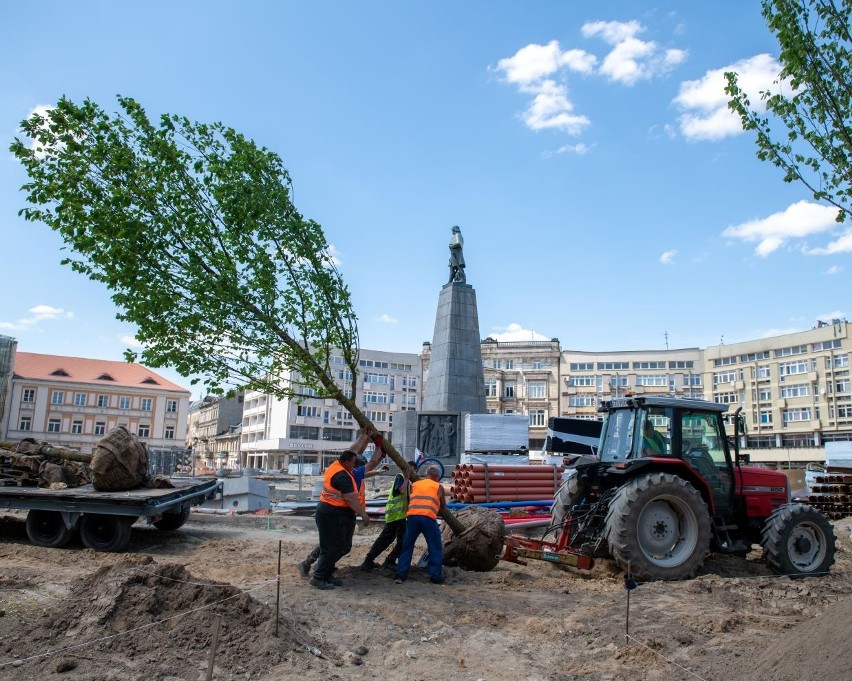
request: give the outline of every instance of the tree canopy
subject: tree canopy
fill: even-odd
[[[135,100],[119,96],[120,112],[110,115],[89,99],[78,105],[63,97],[46,115],[35,114],[21,124],[28,143],[17,138],[10,148],[28,172],[29,180],[23,187],[30,205],[19,213],[29,221],[43,222],[61,235],[69,254],[63,263],[107,286],[123,320],[136,324],[142,352],[126,351],[127,359],[155,367],[171,366],[184,376],[203,376],[206,387],[214,393],[236,388],[253,388],[279,397],[306,394],[339,398],[329,364],[332,351],[340,353],[353,375],[357,374],[358,352],[357,322],[347,287],[336,267],[320,224],[303,217],[293,205],[291,179],[279,156],[220,123],[197,123],[176,115],[163,115],[155,126]]]
[[[778,86],[783,81],[790,91],[762,91],[759,96],[766,106],[766,116],[756,112],[746,93],[740,89],[736,73],[727,73],[726,93],[731,96],[729,107],[740,116],[744,130],[756,133],[757,157],[772,163],[783,170],[785,182],[801,182],[809,189],[816,200],[828,202],[838,208],[838,223],[850,218],[852,179],[852,39],[850,32],[852,0],[762,0],[762,13],[780,45],[779,60],[782,66]],[[787,131],[778,133],[771,126],[779,122]]]

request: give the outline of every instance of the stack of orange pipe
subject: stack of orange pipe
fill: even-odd
[[[553,497],[560,483],[562,470],[560,466],[544,465],[525,465],[519,466],[479,464],[459,464],[452,473],[453,483],[450,489],[451,495],[455,501],[465,503],[476,503],[502,501],[527,501],[548,499]]]

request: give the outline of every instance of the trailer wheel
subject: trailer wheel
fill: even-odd
[[[657,472],[635,478],[619,488],[609,508],[606,521],[606,529],[610,553],[622,569],[627,570],[640,580],[677,580],[692,577],[701,566],[709,550],[711,531],[707,506],[697,490],[685,480],[675,475]]]
[[[834,562],[835,554],[835,536],[832,526],[825,516],[810,505],[798,503],[778,507],[767,519],[761,533],[761,544],[764,549],[764,558],[774,573],[798,578],[827,573]]]
[[[184,525],[188,519],[190,514],[190,509],[187,508],[182,511],[177,513],[165,513],[160,519],[153,522],[153,524],[158,530],[165,531],[172,531],[177,529]]]
[[[67,528],[60,512],[33,509],[28,512],[26,523],[26,531],[30,540],[34,545],[52,548],[59,548],[67,545],[74,535],[74,531]]]
[[[81,520],[80,530],[82,541],[87,547],[99,552],[121,552],[130,541],[132,521],[136,518],[127,518],[116,515],[92,514],[84,514]]]

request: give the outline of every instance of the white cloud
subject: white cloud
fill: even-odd
[[[613,47],[601,64],[596,56],[582,49],[563,50],[557,40],[544,44],[532,43],[521,48],[511,57],[500,59],[492,70],[502,74],[506,82],[516,85],[520,92],[533,95],[533,101],[519,117],[531,130],[554,129],[563,131],[570,135],[578,135],[592,123],[587,116],[575,113],[565,78],[568,73],[577,73],[588,76],[601,75],[611,81],[633,86],[639,79],[647,79],[666,73],[686,58],[686,51],[674,49],[663,50],[655,42],[639,40],[636,35],[646,30],[638,21],[622,22],[598,22],[586,23],[580,30],[585,38],[599,37]]]
[[[660,256],[659,261],[664,264],[670,264],[673,260],[677,253],[677,250],[670,250],[663,252]]]
[[[571,153],[579,155],[585,155],[590,150],[590,146],[583,143],[579,143],[572,145],[564,145],[559,147],[554,153],[559,154]]]
[[[38,104],[28,111],[26,118],[28,119],[35,114],[37,114],[43,118],[47,118],[48,115],[53,108],[53,105]],[[31,149],[35,148],[36,144],[36,140],[30,137],[27,146]],[[39,158],[44,158],[44,152],[42,148],[41,150],[36,151],[35,156]],[[47,124],[44,124],[40,128],[45,129]]]
[[[801,201],[791,205],[785,210],[761,219],[756,219],[737,225],[730,226],[723,231],[722,236],[749,242],[759,242],[754,252],[764,258],[779,248],[787,241],[829,231],[836,227],[836,208],[805,201]],[[829,251],[829,249],[809,249],[808,254],[827,254],[816,251]],[[852,241],[850,241],[850,250],[852,250]],[[848,233],[846,237],[852,239]],[[841,239],[833,243],[840,243]]]
[[[119,338],[120,343],[125,346],[129,348],[141,349],[145,346],[133,336],[128,335],[124,335]]]
[[[841,310],[836,310],[816,315],[815,319],[826,322],[830,322],[835,319],[846,319],[847,317],[845,312]]]
[[[686,59],[687,52],[679,49],[661,49],[657,42],[640,40],[636,36],[645,31],[645,27],[636,20],[628,22],[591,22],[584,25],[581,30],[585,37],[599,37],[614,47],[603,60],[599,71],[610,80],[627,85],[634,85],[638,80],[649,79],[667,73]]]
[[[552,339],[533,330],[528,330],[516,323],[511,323],[505,328],[498,327],[487,336],[501,342],[524,341],[548,341]]]
[[[341,265],[340,253],[334,244],[329,244],[327,248],[327,252],[329,256],[334,267],[339,268]]]
[[[68,312],[60,308],[55,308],[48,305],[38,305],[28,310],[31,316],[18,319],[14,322],[0,321],[0,329],[15,331],[24,331],[32,328],[44,321],[63,319],[70,319],[74,316],[73,312]]]
[[[844,269],[840,266],[835,265],[828,268],[823,274],[827,276],[830,276],[838,274]]]
[[[847,229],[840,237],[829,243],[826,247],[820,248],[806,248],[804,252],[809,255],[832,255],[842,253],[852,252],[852,229]],[[836,217],[836,209],[832,209]]]
[[[797,327],[777,328],[771,328],[764,331],[760,334],[760,338],[767,338],[801,332],[807,329],[803,326],[795,326]]]
[[[781,66],[770,54],[760,54],[717,69],[708,70],[700,79],[682,82],[673,103],[684,112],[678,120],[681,135],[690,140],[716,140],[743,133],[740,117],[728,109],[729,96],[725,92],[726,81],[724,76],[725,72],[733,71],[737,73],[739,87],[748,94],[753,110],[764,111],[765,107],[759,96],[759,91],[773,90],[773,83],[778,80]],[[774,85],[777,90],[782,85]]]
[[[397,324],[398,320],[391,316],[386,313],[383,313],[375,318],[375,322],[376,321],[387,324]]]
[[[585,116],[572,114],[573,106],[567,96],[567,88],[551,80],[546,80],[535,86],[535,96],[532,103],[520,117],[531,130],[538,130],[552,128],[561,129],[572,135],[578,135],[590,124],[590,120]],[[527,90],[532,92],[533,88]]]

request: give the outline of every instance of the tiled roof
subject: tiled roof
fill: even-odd
[[[109,386],[151,388],[189,393],[187,389],[168,380],[140,364],[124,362],[22,352],[18,351],[15,356],[14,374],[17,378],[74,383],[86,383]]]

